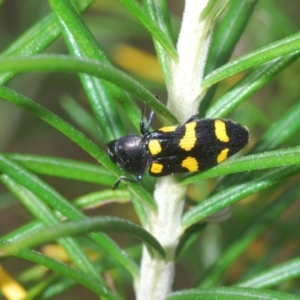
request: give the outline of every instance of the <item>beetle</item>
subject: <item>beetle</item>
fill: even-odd
[[[202,171],[214,167],[243,148],[248,142],[250,138],[249,132],[247,128],[229,119],[196,119],[197,115],[192,116],[182,125],[162,127],[152,132],[149,130],[154,114],[152,110],[150,114],[147,127],[143,121],[145,110],[143,106],[140,124],[140,129],[141,135],[133,134],[129,134],[108,143],[108,154],[111,160],[126,172],[136,175],[136,179],[129,178],[124,176],[119,177],[112,189],[116,189],[122,180],[126,181],[137,182],[141,180],[148,167],[151,176],[159,177],[177,173]]]

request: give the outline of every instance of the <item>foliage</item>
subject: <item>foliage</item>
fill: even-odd
[[[298,299],[300,294],[299,239],[299,175],[300,168],[298,76],[300,41],[295,12],[299,11],[299,3],[283,4],[279,1],[244,1],[232,0],[186,1],[184,15],[181,1],[149,0],[140,1],[128,0],[115,1],[85,0],[13,1],[0,2],[2,46],[0,59],[1,139],[0,167],[1,177],[0,215],[2,266],[0,270],[0,293],[7,299],[54,299],[59,295],[83,298],[73,293],[75,285],[79,285],[90,299],[132,299],[135,292],[137,299],[273,299]],[[251,133],[251,141],[241,157],[235,157],[206,172],[160,178],[157,182],[146,174],[141,183],[124,182],[116,192],[110,189],[118,177],[126,174],[110,161],[106,153],[105,143],[129,132],[139,130],[141,110],[139,104],[145,104],[164,125],[182,123],[200,109],[200,115],[211,118],[228,117],[248,127]],[[10,257],[30,262],[22,269],[9,266]],[[49,243],[35,250],[30,249],[42,243]],[[153,43],[156,56],[150,54]],[[7,18],[13,12],[14,18]]]

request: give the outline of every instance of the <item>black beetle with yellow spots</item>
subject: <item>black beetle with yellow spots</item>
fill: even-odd
[[[244,127],[239,124],[227,119],[205,119],[195,120],[196,116],[191,117],[186,123],[180,126],[173,126],[163,127],[153,132],[149,131],[150,125],[153,118],[153,112],[151,112],[147,126],[143,123],[144,109],[143,110],[140,125],[140,131],[142,135],[130,134],[108,143],[108,153],[111,160],[121,168],[129,173],[136,175],[136,180],[122,176],[114,184],[113,189],[117,188],[121,180],[132,181],[137,181],[141,180],[147,167],[151,176],[164,176],[176,173],[202,171],[210,168],[222,162],[243,148],[249,142],[249,131]]]

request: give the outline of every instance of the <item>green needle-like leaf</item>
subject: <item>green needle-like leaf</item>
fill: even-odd
[[[2,182],[14,193],[26,208],[31,212],[33,216],[39,220],[47,227],[52,227],[60,223],[59,217],[40,199],[28,190],[18,184],[6,175],[2,175],[1,178]],[[75,238],[64,236],[58,242],[65,250],[68,254],[71,260],[80,270],[92,275],[95,278],[99,280],[101,277],[99,273],[95,269],[95,267],[88,258],[78,243]]]
[[[151,18],[146,13],[137,1],[133,0],[120,0],[121,3],[136,17],[151,34],[164,48],[167,53],[174,59],[178,58],[177,57],[177,53],[170,38],[166,35],[163,32]]]
[[[215,299],[222,300],[256,300],[260,299],[265,300],[295,300],[299,298],[298,296],[278,292],[269,290],[264,290],[249,288],[218,287],[218,288],[205,289],[199,290],[191,290],[181,291],[173,294],[165,299],[168,300],[217,300]]]
[[[300,117],[299,119],[300,111],[300,102],[299,100],[290,108],[275,122],[272,125],[263,135],[250,151],[252,153],[257,153],[268,150],[272,150],[277,148],[291,139],[292,139],[295,134],[299,131],[300,125]]]
[[[177,121],[170,111],[166,109],[164,105],[153,95],[137,81],[133,79],[123,72],[118,69],[107,64],[92,60],[63,55],[35,55],[37,56],[21,57],[9,57],[0,59],[0,72],[5,72],[9,71],[16,72],[56,71],[83,73],[101,78],[110,82],[130,93],[139,99],[152,109],[160,119],[163,122],[167,124],[175,124]]]
[[[288,55],[300,50],[300,32],[281,40],[275,42],[269,45],[251,53],[244,56],[217,69],[211,73],[207,75],[202,83],[202,88],[207,88],[216,83],[226,78],[245,70],[250,68],[267,62],[273,59],[275,59],[281,56]]]
[[[265,207],[259,214],[250,220],[241,231],[236,234],[236,239],[224,249],[222,249],[222,253],[216,262],[207,270],[202,278],[198,288],[209,288],[215,286],[221,280],[222,276],[234,262],[237,258],[241,256],[244,251],[271,225],[269,224],[275,223],[278,218],[296,201],[298,192],[299,190],[297,184],[291,188]],[[260,287],[270,287],[269,280],[265,281],[261,280],[259,286],[255,285],[239,285],[237,286]],[[288,278],[284,277],[287,281]],[[276,283],[276,280],[272,281]]]
[[[30,236],[24,237],[20,241],[16,241],[8,247],[2,249],[3,253],[10,254],[22,248],[34,246],[39,243],[43,243],[67,236],[78,235],[85,233],[100,231],[109,232],[116,232],[129,234],[142,240],[146,245],[151,247],[158,252],[161,256],[165,255],[163,248],[156,239],[143,228],[129,221],[114,217],[94,217],[88,219],[62,223],[40,231],[35,233],[31,233]]]
[[[228,9],[224,16],[223,20],[218,25],[213,35],[213,38],[210,46],[210,50],[208,54],[207,62],[205,71],[205,75],[209,74],[209,73],[226,63],[229,59],[239,39],[243,32],[257,2],[257,0],[253,1],[248,1],[232,0]],[[201,102],[200,114],[204,115],[208,108],[214,95],[218,85],[213,85],[208,91],[204,98]]]
[[[131,201],[130,196],[130,192],[129,194],[128,190],[124,190],[120,189],[114,190],[108,189],[110,190],[103,190],[96,192],[88,194],[86,194],[74,200],[73,203],[75,206],[81,209],[90,209],[103,205],[110,203],[118,203],[122,204]]]
[[[170,13],[168,8],[168,4],[166,0],[143,0],[143,5],[146,11],[149,15],[158,25],[161,30],[167,35],[169,40],[173,41],[174,39],[172,31],[170,17]],[[165,80],[167,87],[169,84],[171,79],[170,68],[170,61],[168,53],[166,51],[156,39],[153,39],[156,51],[161,67]]]
[[[57,23],[57,20],[55,15],[51,13],[47,16],[35,24],[26,31],[20,36],[6,49],[1,53],[1,56],[5,56],[30,55],[42,52],[45,48],[51,44],[60,34],[60,29]],[[76,5],[79,11],[83,11],[87,9],[95,0],[78,0],[72,2],[76,3]],[[15,75],[13,72],[8,72],[0,75],[0,84],[4,84]]]
[[[72,179],[81,181],[106,185],[110,187],[113,185],[116,180],[114,176],[107,169],[93,164],[77,161],[67,159],[63,159],[55,157],[40,156],[36,155],[12,154],[7,155],[13,160],[17,162],[31,171],[40,174],[52,176],[56,176],[64,178]]]
[[[245,280],[235,285],[241,287],[248,287],[265,288],[274,286],[287,281],[299,278],[300,274],[300,258],[298,257],[294,259],[281,264],[266,270],[256,275],[251,278]]]
[[[230,160],[221,164],[214,168],[208,170],[202,173],[188,176],[182,179],[181,183],[185,185],[193,183],[202,180],[218,176],[225,175],[233,173],[257,170],[268,168],[285,166],[292,165],[300,165],[300,145],[298,147],[283,149],[256,154],[250,155],[234,160]]]
[[[260,88],[266,84],[285,68],[299,58],[300,52],[282,57],[281,57],[256,68],[250,72],[244,77],[234,86],[230,90],[225,93],[208,109],[205,116],[209,118],[214,117],[224,117],[246,99]]]
[[[38,252],[28,249],[22,250],[15,252],[14,256],[33,262],[37,264],[42,265],[55,272],[59,274],[63,275],[72,279],[105,298],[105,299],[118,300],[119,298],[110,292],[104,284],[100,280],[96,281],[85,273],[76,270],[68,266]],[[0,245],[1,247],[9,245],[7,241],[0,240]]]
[[[78,57],[89,58],[108,63],[106,56],[102,50],[98,45],[95,39],[77,12],[69,1],[62,1],[50,0],[52,7],[58,16],[60,26],[67,45],[71,54]],[[108,85],[108,83],[95,77],[84,74],[79,74],[84,89],[88,97],[99,127],[101,131],[102,138],[106,141],[112,140],[124,135],[124,129],[113,98],[111,89]]]
[[[255,176],[256,177],[252,181],[235,185],[223,190],[219,193],[211,196],[185,213],[183,220],[182,226],[186,228],[212,214],[246,197],[273,185],[282,180],[300,172],[300,166],[291,166],[284,168],[274,169],[267,171]]]
[[[44,201],[49,205],[57,210],[64,216],[71,220],[78,220],[88,218],[78,210],[60,194],[48,185],[22,167],[11,161],[4,155],[0,153],[0,168],[1,172],[7,175],[15,181],[29,190],[39,198]],[[106,235],[95,233],[91,233],[90,236],[94,240],[113,257],[118,260],[131,272],[133,276],[138,276],[137,268],[134,262],[130,260],[124,252],[111,240]]]

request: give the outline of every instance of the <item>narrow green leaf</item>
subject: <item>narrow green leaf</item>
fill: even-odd
[[[101,135],[97,126],[97,123],[93,114],[88,111],[87,110],[84,106],[69,95],[66,95],[61,99],[59,103],[62,107],[64,110],[72,120],[74,124],[78,125],[78,127],[90,136],[92,137],[92,139],[100,143],[104,144],[103,137],[101,137]]]
[[[14,154],[8,154],[8,157],[25,167],[29,170],[39,174],[54,176],[77,180],[94,183],[106,185],[110,187],[113,185],[116,179],[111,173],[111,172],[104,168],[94,164],[55,157],[41,156],[36,155]]]
[[[299,131],[300,127],[300,117],[299,119],[300,111],[300,102],[299,100],[290,108],[275,122],[272,125],[263,135],[254,147],[249,151],[252,153],[257,153],[268,150],[276,149],[291,138]]]
[[[152,19],[157,23],[159,27],[164,33],[164,34],[168,36],[168,39],[174,43],[174,39],[171,26],[170,15],[170,11],[168,7],[168,4],[166,0],[143,0],[143,5],[146,11]],[[170,66],[169,68],[170,60],[168,54],[158,41],[154,38],[154,44],[156,51],[160,64],[164,77],[165,81],[168,87],[170,80]]]
[[[83,86],[88,97],[106,142],[121,136],[123,131],[123,127],[118,113],[115,106],[112,95],[116,98],[119,103],[136,128],[139,129],[138,125],[140,120],[140,111],[136,103],[131,96],[113,84],[92,77],[82,73],[80,76]],[[50,2],[54,11],[56,12],[60,24],[67,44],[70,51],[74,56],[83,57],[96,60],[107,64],[112,65],[105,53],[101,48],[93,35],[69,1],[51,0]]]
[[[238,159],[233,160],[229,160],[217,166],[202,173],[189,175],[181,180],[181,184],[185,185],[193,183],[202,180],[228,174],[248,171],[259,170],[267,168],[271,168],[292,165],[296,165],[300,164],[300,146],[296,147],[277,150],[256,154],[245,156]]]
[[[63,55],[34,55],[36,56],[22,57],[9,57],[0,59],[0,72],[12,71],[15,72],[25,72],[48,71],[58,71],[84,73],[101,78],[114,84],[135,96],[152,109],[160,119],[160,120],[166,124],[173,124],[178,123],[176,118],[173,115],[160,101],[138,82],[116,68],[100,62],[92,60]]]
[[[47,285],[47,287],[43,289],[41,293],[39,293],[39,299],[55,299],[55,297],[59,296],[70,289],[71,288],[76,285],[76,282],[73,280],[64,276],[57,274],[56,274],[52,277],[54,277],[54,282],[51,282],[53,283]],[[29,299],[31,300],[35,299],[34,297],[33,299]],[[122,296],[121,299],[123,299]]]
[[[126,220],[115,217],[94,217],[83,220],[60,223],[61,224],[54,225],[50,228],[43,229],[37,232],[24,237],[18,241],[14,241],[14,243],[0,250],[7,254],[10,254],[20,249],[34,246],[38,244],[51,241],[66,236],[80,235],[80,234],[98,231],[111,232],[116,232],[128,234],[137,237],[144,243],[158,252],[161,256],[165,256],[164,250],[157,240],[153,236],[140,226]]]
[[[95,39],[89,29],[82,20],[76,9],[69,0],[62,1],[56,0],[49,0],[50,5],[52,9],[55,13],[61,24],[59,24],[64,26],[60,28],[63,30],[63,34],[66,34],[66,30],[69,31],[67,35],[71,34],[70,38],[75,38],[78,44],[77,48],[84,53],[86,57],[100,60],[100,61],[108,63],[108,58]],[[71,41],[67,41],[68,43]]]
[[[39,198],[71,220],[78,220],[87,218],[84,214],[77,209],[67,200],[48,185],[26,170],[10,160],[4,155],[0,154],[0,169],[2,173],[6,174],[21,185],[25,187]],[[113,241],[103,234],[91,233],[90,237],[96,241],[103,249],[122,264],[134,277],[138,277],[138,272],[136,264],[128,258],[125,252],[116,245]]]
[[[105,298],[105,299],[118,300],[119,298],[109,291],[105,285],[101,281],[97,281],[90,277],[85,273],[76,270],[70,267],[63,263],[58,262],[58,261],[41,254],[39,252],[28,249],[23,249],[25,250],[20,250],[15,253],[14,252],[14,256],[33,262],[37,264],[42,265],[53,271],[57,273],[65,276],[72,279]],[[0,240],[0,246],[2,247],[10,245],[7,241]]]
[[[244,56],[217,69],[211,73],[206,76],[202,83],[202,87],[205,89],[218,82],[226,78],[245,70],[250,68],[267,62],[278,57],[291,54],[294,52],[299,51],[300,47],[300,32],[283,39],[270,44],[258,50]]]
[[[183,255],[192,244],[198,239],[200,234],[206,226],[206,223],[202,223],[200,224],[195,224],[190,227],[186,230],[185,230],[183,235],[180,239],[179,243],[176,249],[176,256],[175,254],[176,260]]]
[[[244,77],[234,86],[228,91],[224,94],[210,107],[206,113],[206,117],[210,118],[213,117],[223,117],[229,113],[243,101],[247,99],[251,95],[267,83],[272,79],[280,72],[300,57],[300,52],[297,53],[278,58],[257,68],[250,72]]]
[[[242,287],[246,287],[265,288],[274,286],[282,283],[287,281],[296,279],[300,277],[300,258],[298,257],[271,268],[252,277],[236,284],[236,286]]]
[[[256,300],[260,299],[267,300],[294,300],[299,299],[299,296],[289,294],[285,293],[281,293],[276,291],[256,289],[250,288],[222,287],[219,287],[217,288],[206,289],[200,290],[190,290],[175,292],[165,299],[168,300],[217,300],[215,299],[222,300]]]
[[[128,202],[131,200],[130,193],[126,190],[118,189],[116,190],[103,190],[96,192],[88,194],[86,194],[78,198],[77,198],[72,202],[77,208],[82,209],[92,209],[96,207],[110,203],[119,203],[123,204]]]
[[[228,61],[237,43],[245,28],[257,2],[257,0],[251,1],[246,1],[232,0],[229,7],[224,16],[214,32],[207,61],[205,73],[208,74]]]
[[[53,283],[58,276],[57,274],[50,274],[52,275],[48,276],[44,279],[42,279],[32,287],[27,289],[26,297],[21,300],[30,300],[39,298],[42,292]],[[74,280],[73,282],[75,283]]]
[[[292,203],[296,201],[299,190],[297,184],[291,187],[279,197],[269,204],[245,225],[240,232],[235,234],[236,238],[228,247],[222,250],[222,253],[216,262],[207,270],[202,278],[198,288],[207,288],[216,286],[221,279],[226,270],[233,264],[258,236],[264,232],[270,225],[278,219],[281,214],[291,207]],[[269,287],[264,285],[263,280],[260,287]],[[259,287],[252,285],[247,285],[250,287]]]
[[[51,13],[28,29],[21,36],[14,40],[14,42],[6,49],[1,53],[1,56],[23,55],[34,54],[41,52],[48,46],[56,39],[59,37],[60,31],[57,21],[56,16]],[[78,0],[73,2],[76,3],[78,9],[82,12],[88,8],[95,0]],[[7,72],[9,73],[0,74],[0,84],[4,84],[15,75],[13,72]]]
[[[80,16],[73,7],[69,1],[65,1],[49,0],[58,17],[59,23],[61,28],[67,45],[72,55],[79,57],[85,57],[101,61],[107,63],[108,61],[103,51],[99,47],[94,38]],[[124,129],[109,87],[106,82],[97,78],[83,74],[79,74],[82,84],[87,95],[103,137],[105,141],[109,141],[124,135]]]
[[[205,76],[206,75],[226,63],[229,59],[248,22],[249,19],[258,0],[252,1],[248,1],[232,0],[229,7],[222,20],[214,32],[213,37],[208,55],[205,72]],[[203,115],[207,110],[216,90],[218,85],[216,84],[210,88],[201,103],[200,113]]]
[[[300,166],[290,166],[292,167],[281,168],[263,172],[260,174],[258,173],[252,181],[244,183],[237,184],[228,188],[223,190],[217,194],[211,196],[185,213],[183,219],[182,226],[186,228],[197,222],[226,207],[242,199],[247,196],[251,195],[268,187],[273,185],[282,180],[300,172]]]
[[[132,195],[131,200],[132,198],[132,203],[137,215],[138,215],[140,221],[143,227],[147,228],[148,220],[148,216],[146,207],[139,201],[138,200],[135,195]]]
[[[60,224],[60,220],[50,208],[37,197],[32,193],[28,190],[16,183],[6,175],[2,175],[1,180],[18,198],[29,211],[39,220],[47,227],[51,227]],[[84,252],[82,248],[74,238],[67,237],[65,236],[58,241],[68,254],[71,260],[81,271],[85,272],[98,280],[101,280],[101,276],[94,267],[94,266],[88,258]],[[26,240],[26,237],[21,238]]]
[[[1,236],[1,239],[11,242],[13,242],[13,241],[21,238],[26,235],[41,229],[45,227],[44,226],[40,221],[34,220],[30,222],[29,222],[24,225],[13,230],[3,236]]]
[[[137,1],[133,0],[120,0],[121,3],[133,14],[150,33],[162,46],[174,60],[177,58],[177,53],[170,38],[166,35],[164,33],[143,9]]]

